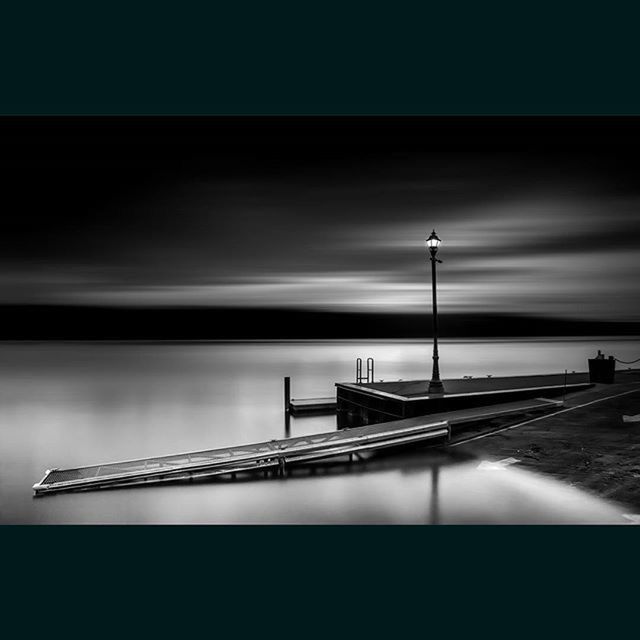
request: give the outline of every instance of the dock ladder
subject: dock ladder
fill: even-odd
[[[363,375],[363,362],[362,358],[357,358],[356,363],[356,378],[355,382],[359,384],[362,383],[374,383],[374,359],[370,357],[366,361],[367,365],[366,372],[366,376]]]

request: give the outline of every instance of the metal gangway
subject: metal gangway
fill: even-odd
[[[381,449],[404,446],[426,441],[447,442],[452,434],[447,420],[432,420],[428,415],[418,421],[374,424],[356,428],[244,445],[93,465],[81,467],[48,470],[40,481],[32,487],[37,496],[61,492],[144,485],[227,476],[236,478],[236,474],[265,473],[272,471],[283,476],[288,467],[317,461],[356,455]]]

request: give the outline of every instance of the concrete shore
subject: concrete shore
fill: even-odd
[[[629,508],[630,513],[640,513],[640,422],[623,422],[622,415],[640,415],[640,370],[617,372],[616,384],[598,384],[590,389],[567,395],[564,411],[530,420],[524,419],[516,423],[506,423],[503,429],[490,434],[468,434],[467,441],[455,446],[458,450],[491,460],[497,460],[511,457],[519,460],[519,466],[554,477],[593,494],[615,501]]]

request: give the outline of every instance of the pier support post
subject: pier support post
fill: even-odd
[[[285,414],[288,414],[290,410],[290,376],[286,376],[284,379],[284,406]]]
[[[290,405],[290,377],[287,375],[284,379],[284,433],[286,438],[290,438],[290,422],[291,418]]]

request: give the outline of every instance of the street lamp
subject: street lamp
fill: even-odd
[[[426,242],[429,249],[432,268],[432,305],[433,327],[433,364],[432,377],[429,383],[428,393],[433,394],[440,393],[444,393],[444,386],[440,378],[439,368],[438,341],[437,299],[436,292],[436,263],[443,262],[435,257],[441,242],[434,229],[431,234],[427,239]]]

